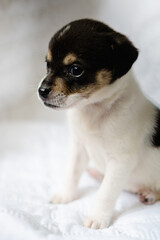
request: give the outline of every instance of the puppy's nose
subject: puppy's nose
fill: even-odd
[[[51,90],[50,88],[40,87],[38,91],[40,96],[45,99],[46,99]]]

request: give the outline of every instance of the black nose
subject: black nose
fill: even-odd
[[[50,88],[40,87],[38,91],[39,91],[39,94],[42,98],[46,99],[51,90]]]

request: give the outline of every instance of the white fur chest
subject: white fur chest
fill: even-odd
[[[107,164],[108,160],[111,159],[114,154],[114,152],[112,148],[115,144],[114,143],[114,138],[116,141],[115,134],[111,130],[112,128],[110,119],[108,119],[104,118],[103,114],[98,114],[97,110],[97,114],[99,115],[95,116],[91,109],[90,113],[84,116],[82,113],[76,110],[72,110],[71,115],[70,113],[71,125],[72,123],[71,128],[74,134],[83,144],[88,154],[90,160],[94,162],[94,164],[99,171],[103,173],[105,171]]]
[[[106,143],[102,136],[101,135],[88,133],[84,137],[83,135],[84,142],[84,146],[86,149],[90,160],[94,162],[95,167],[101,172],[103,173],[106,168],[107,164],[107,158],[108,160],[107,152]]]

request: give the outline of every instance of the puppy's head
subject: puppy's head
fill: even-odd
[[[49,44],[48,52],[46,57],[47,69],[47,74],[43,80],[39,89],[39,94],[45,105],[55,108],[66,108],[77,105],[84,101],[86,102],[94,93],[107,86],[114,83],[114,82],[128,72],[138,55],[138,51],[128,39],[123,35],[115,31],[108,26],[100,22],[87,19],[84,19],[72,22],[65,26],[53,36]]]

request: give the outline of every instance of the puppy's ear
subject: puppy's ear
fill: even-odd
[[[128,39],[128,38],[123,35],[119,33],[114,33],[110,35],[110,45],[112,53],[112,61],[113,73],[112,71],[113,77],[113,81],[119,78],[127,73],[130,69],[133,63],[134,63],[138,56],[138,51],[134,46]]]

